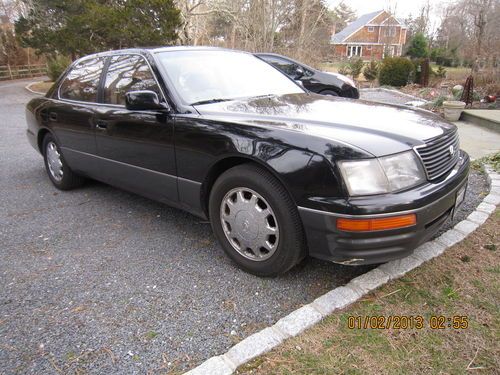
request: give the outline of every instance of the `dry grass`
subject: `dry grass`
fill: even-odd
[[[500,367],[500,323],[499,240],[500,210],[497,210],[484,226],[459,244],[450,249],[442,256],[420,267],[399,280],[389,283],[348,308],[330,316],[320,324],[298,337],[287,341],[277,349],[239,369],[240,374],[458,374],[497,374]],[[422,315],[426,325],[422,330],[413,329],[403,330],[347,329],[347,318],[353,316]],[[431,315],[458,316],[468,316],[469,325],[468,329],[451,329],[434,330],[429,327],[429,319]]]
[[[466,67],[443,67],[446,71],[446,79],[454,81],[464,81],[464,83],[466,79],[471,73],[471,69]],[[432,69],[437,72],[437,66],[432,65]]]
[[[45,94],[52,86],[54,82],[48,81],[41,81],[35,83],[30,86],[30,89],[37,92],[43,93]]]

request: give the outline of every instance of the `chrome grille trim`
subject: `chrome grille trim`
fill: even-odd
[[[459,159],[459,138],[457,129],[455,128],[450,131],[437,137],[426,140],[424,145],[415,147],[414,149],[422,162],[425,168],[427,179],[432,181],[442,176],[451,170],[455,166]],[[453,154],[450,153],[451,145],[453,148]]]

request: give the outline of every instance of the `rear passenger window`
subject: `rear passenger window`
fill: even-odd
[[[120,55],[112,58],[106,75],[104,93],[104,102],[110,104],[125,105],[125,94],[131,91],[148,90],[156,92],[161,99],[161,93],[152,73],[149,66],[142,56],[136,55]]]
[[[105,58],[100,57],[98,58],[94,58],[83,61],[74,66],[72,69],[64,79],[59,89],[59,97],[65,99],[87,102],[97,102],[97,95],[100,78],[103,69]]]

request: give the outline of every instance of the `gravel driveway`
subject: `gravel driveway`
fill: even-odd
[[[32,149],[25,137],[24,105],[33,95],[23,89],[28,81],[0,83],[0,201],[2,209],[0,222],[0,374],[22,373],[43,374],[81,372],[115,374],[178,371],[194,366],[210,356],[223,352],[234,343],[327,291],[366,271],[370,267],[348,267],[312,260],[279,278],[261,279],[242,272],[230,262],[216,243],[208,223],[186,213],[96,182],[89,182],[83,188],[69,192],[56,191],[46,176],[41,156]],[[472,210],[481,198],[481,192],[486,190],[486,183],[480,175],[473,175],[464,210]]]

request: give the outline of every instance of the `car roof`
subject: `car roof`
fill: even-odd
[[[237,50],[217,47],[203,46],[163,46],[157,47],[142,47],[113,50],[106,51],[82,56],[79,60],[95,57],[107,56],[117,54],[121,54],[134,53],[136,54],[147,53],[172,52],[177,51],[209,51],[211,50],[228,51],[245,53],[249,53],[248,52]]]

